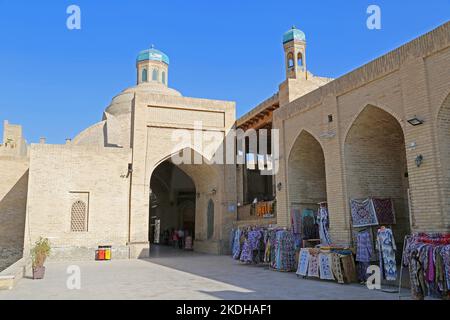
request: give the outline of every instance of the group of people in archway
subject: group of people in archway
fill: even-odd
[[[166,229],[163,233],[164,244],[170,245],[171,246],[175,248],[190,250],[192,249],[192,240],[193,242],[192,236],[189,230],[181,229],[183,228],[177,229],[173,228],[170,230]]]

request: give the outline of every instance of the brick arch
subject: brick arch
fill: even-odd
[[[325,156],[323,147],[318,139],[307,130],[301,130],[294,143],[289,153],[288,162],[287,189],[289,211],[294,210],[302,211],[305,209],[310,209],[314,210],[318,209],[318,203],[327,200]]]
[[[195,239],[203,241],[206,240],[216,240],[215,238],[219,235],[217,222],[214,226],[213,239],[208,239],[207,237],[208,229],[206,212],[209,200],[213,201],[216,208],[220,208],[220,196],[223,192],[222,182],[220,180],[219,170],[216,165],[211,165],[207,164],[208,159],[200,152],[198,152],[193,148],[186,147],[174,152],[161,158],[154,166],[151,171],[149,179],[152,179],[153,173],[160,165],[167,161],[171,160],[172,156],[181,151],[191,151],[191,160],[194,155],[201,156],[203,163],[199,164],[173,164],[191,179],[195,187],[196,198],[195,199]],[[214,210],[214,221],[219,222],[220,220],[220,210]]]
[[[436,120],[438,148],[439,152],[439,161],[441,173],[440,176],[441,193],[443,201],[443,208],[444,212],[443,216],[446,217],[447,225],[450,225],[450,165],[449,161],[450,157],[450,92],[441,104]]]
[[[361,107],[358,111],[353,117],[349,125],[345,130],[343,137],[345,137],[344,142],[346,141],[349,132],[358,118],[359,118],[361,114],[367,110],[369,108],[376,108],[381,110],[385,112],[395,119],[398,123],[402,130],[403,135],[405,135],[405,129],[403,124],[404,122],[403,118],[400,116],[390,108],[387,106],[374,103],[367,103],[367,104]]]
[[[299,132],[297,136],[295,137],[294,141],[291,146],[288,155],[289,153],[288,160],[290,158],[293,148],[302,134],[306,133],[310,135],[318,142],[324,153],[325,153],[325,147],[322,143],[320,138],[310,130],[302,128]]]
[[[343,148],[347,200],[356,199],[365,199],[370,197],[387,198],[393,199],[397,218],[397,223],[393,228],[395,238],[400,248],[404,236],[410,233],[410,227],[408,196],[409,181],[408,180],[404,129],[396,116],[380,107],[373,105],[366,105],[354,120],[346,133]],[[350,211],[348,215],[350,221]]]

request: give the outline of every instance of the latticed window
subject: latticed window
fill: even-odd
[[[87,206],[85,202],[81,201],[77,201],[73,203],[71,210],[71,231],[74,232],[86,232],[87,230],[87,219],[88,221],[87,212]]]

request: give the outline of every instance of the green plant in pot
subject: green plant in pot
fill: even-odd
[[[50,253],[51,249],[49,241],[47,238],[43,238],[41,237],[35,244],[31,251],[32,262],[33,274],[33,279],[43,279],[45,274],[45,269],[44,264],[46,260]]]

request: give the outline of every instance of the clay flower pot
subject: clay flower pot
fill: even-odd
[[[33,279],[35,280],[39,280],[44,278],[45,272],[45,267],[41,266],[43,267],[33,267]]]

